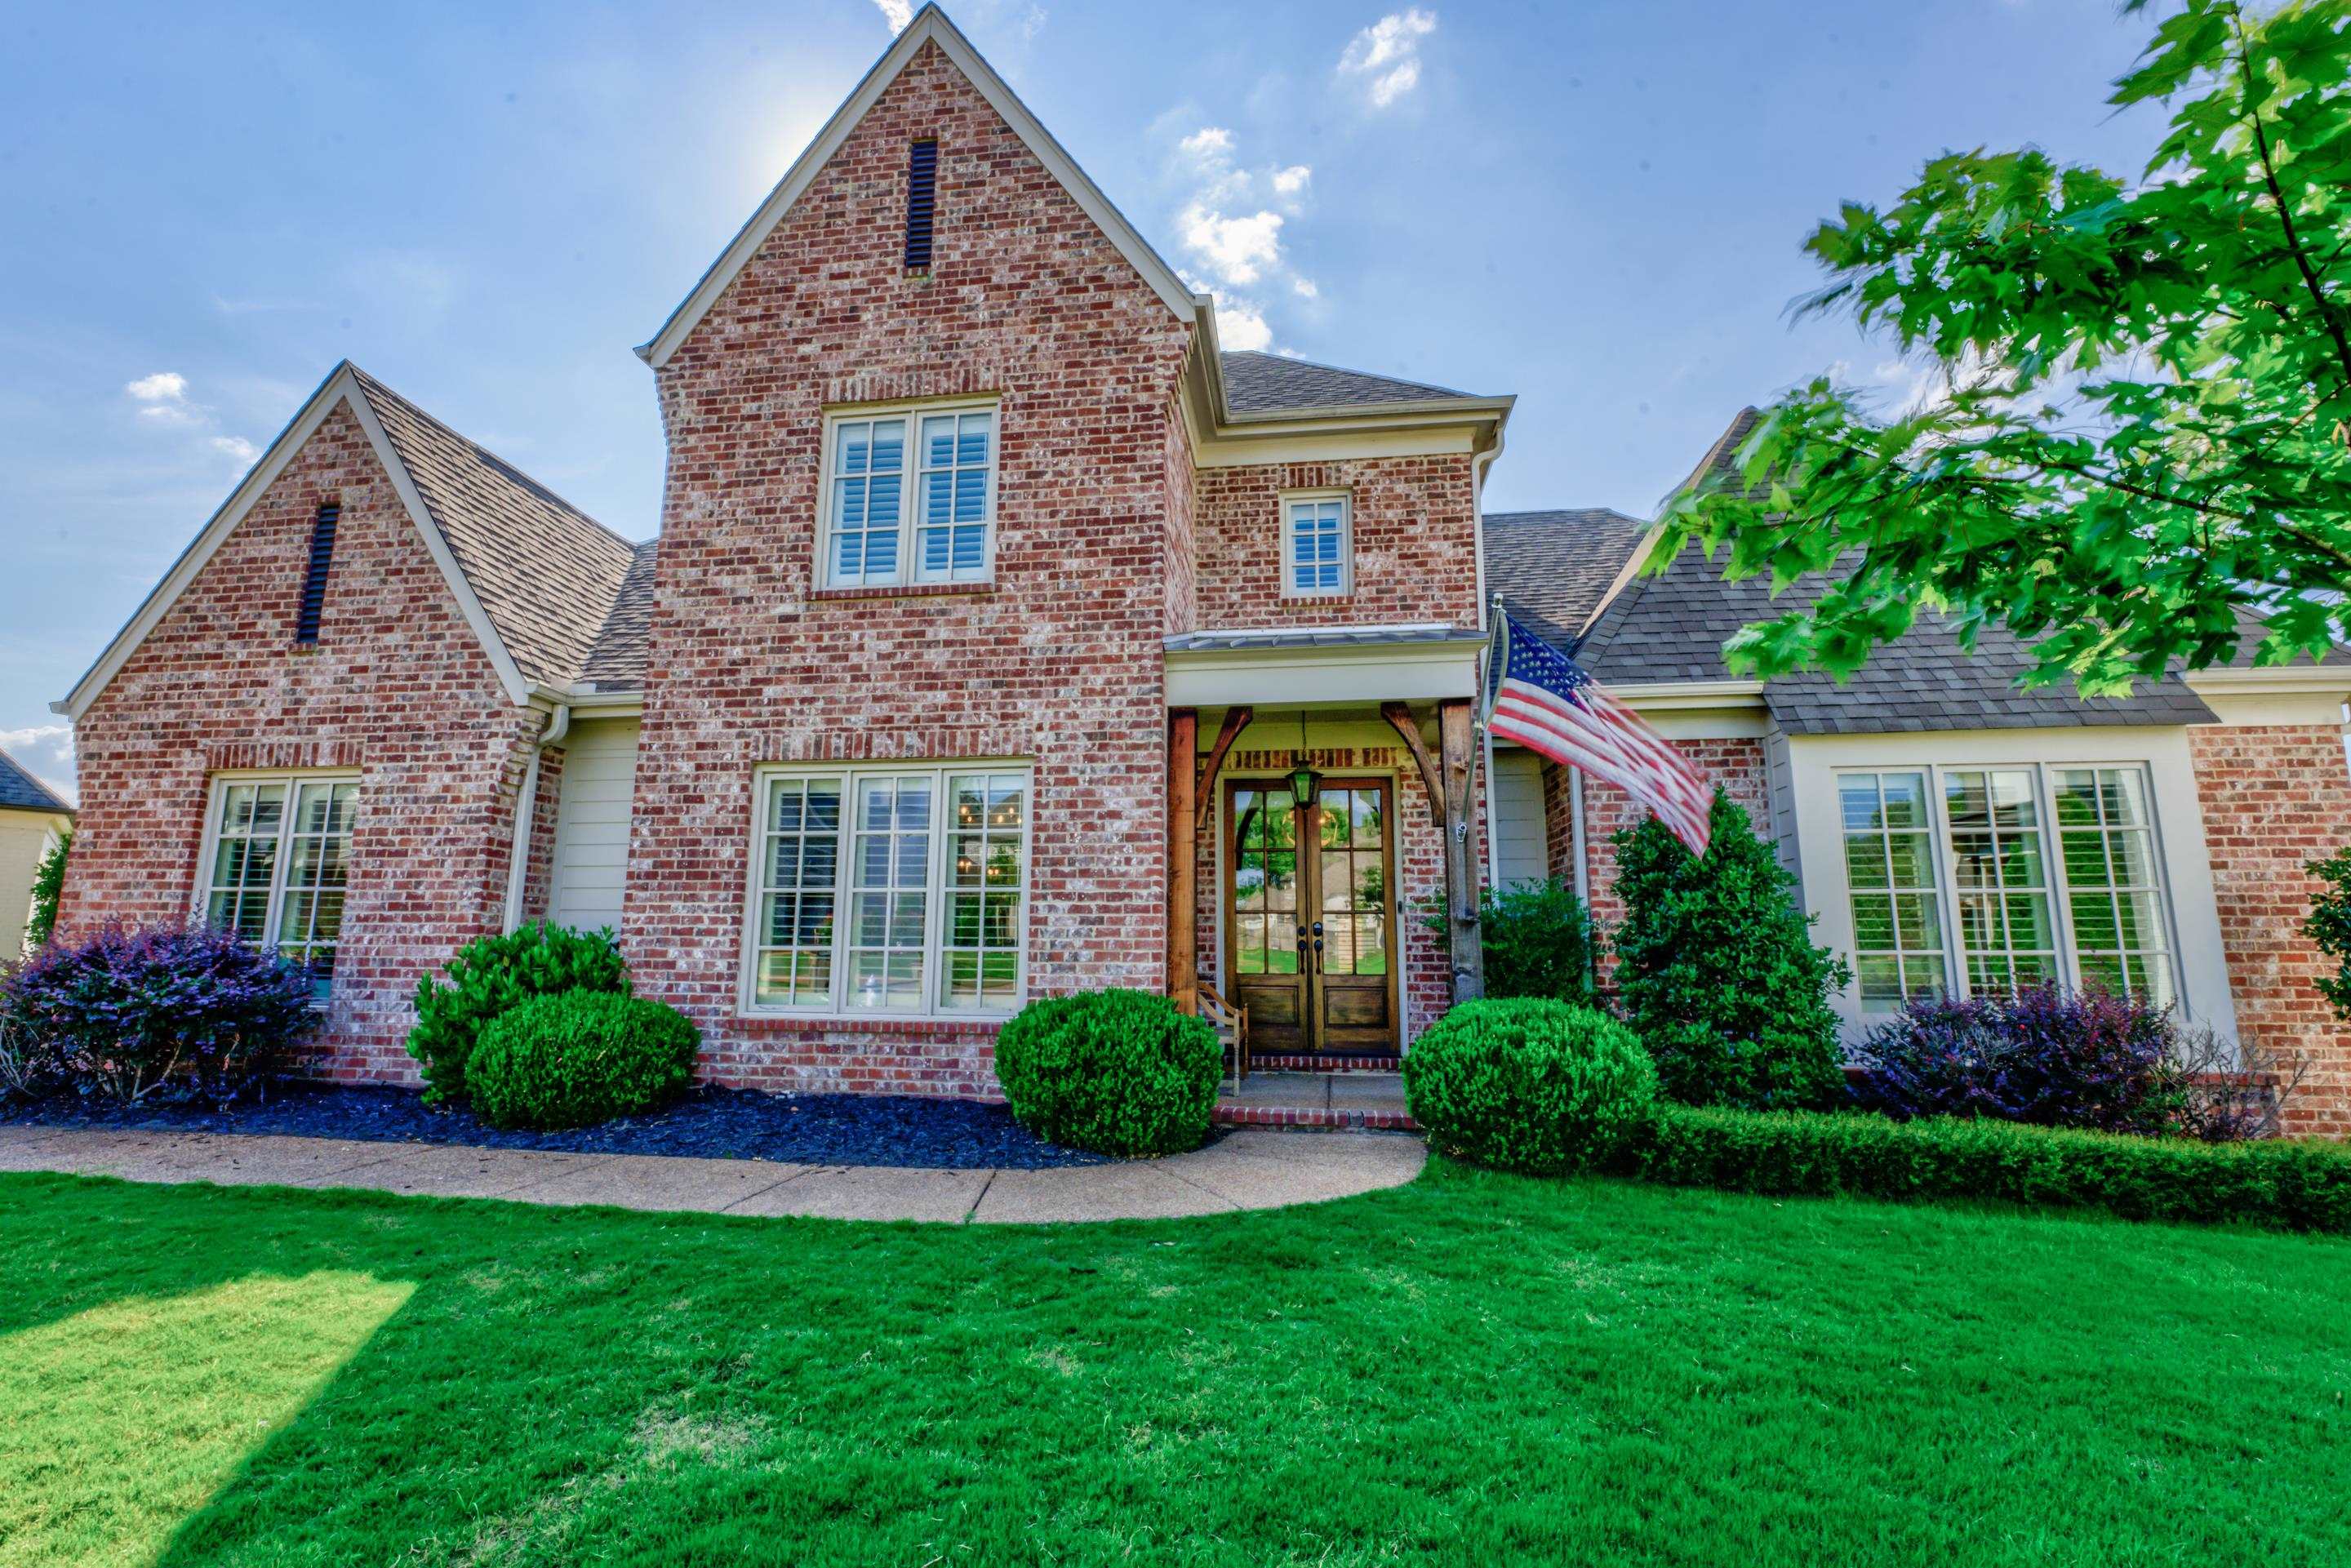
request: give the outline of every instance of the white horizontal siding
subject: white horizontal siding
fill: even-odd
[[[1493,758],[1492,799],[1494,821],[1494,882],[1497,886],[1543,880],[1548,874],[1547,836],[1540,758],[1527,751],[1498,749]]]
[[[583,930],[620,927],[625,881],[633,779],[640,727],[634,719],[576,723],[566,743],[556,830],[550,918],[558,925]]]

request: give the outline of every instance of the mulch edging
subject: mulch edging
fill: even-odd
[[[1022,1129],[1002,1104],[923,1096],[774,1094],[702,1084],[664,1111],[567,1132],[504,1131],[487,1126],[465,1109],[428,1107],[418,1092],[401,1088],[295,1082],[271,1086],[264,1099],[218,1110],[201,1104],[119,1106],[73,1099],[53,1099],[0,1111],[0,1124],[288,1135],[588,1153],[756,1159],[813,1165],[978,1169],[1036,1169],[1110,1163],[1106,1157],[1053,1145]]]

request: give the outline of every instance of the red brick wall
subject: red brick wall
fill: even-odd
[[[705,1071],[727,1082],[764,1085],[992,1093],[991,1030],[965,1024],[816,1025],[737,1018],[752,768],[764,758],[1034,758],[1028,977],[1031,995],[1102,985],[1161,986],[1165,942],[1162,644],[1168,612],[1170,412],[1190,327],[1173,314],[935,47],[894,81],[658,376],[670,455],[627,889],[624,939],[643,989],[683,1007],[705,1031]],[[987,591],[842,599],[812,593],[823,409],[839,402],[978,392],[1001,396],[997,579]],[[920,136],[939,141],[939,192],[932,276],[909,279],[900,266],[907,145]]]
[[[1165,630],[1170,636],[1196,629],[1196,478],[1189,434],[1178,410],[1171,407],[1165,418],[1165,482],[1167,505]]]
[[[560,744],[542,750],[539,777],[534,807],[521,916],[525,922],[545,918],[550,914],[555,835],[559,814],[566,752]]]
[[[1442,622],[1466,627],[1478,625],[1473,460],[1465,455],[1205,469],[1198,477],[1197,625],[1206,629],[1240,629],[1301,624],[1374,625]],[[1345,599],[1281,597],[1280,494],[1293,489],[1345,489],[1352,497],[1354,589]]]
[[[2351,769],[2346,769],[2343,738],[2335,727],[2199,727],[2189,731],[2240,1036],[2252,1048],[2307,1062],[2307,1073],[2289,1112],[2289,1131],[2340,1137],[2351,1134],[2351,1033],[2312,984],[2324,961],[2302,932],[2316,882],[2302,868],[2351,842]]]
[[[1624,905],[1615,894],[1614,833],[1645,819],[1647,812],[1617,787],[1587,777],[1583,791],[1592,913],[1604,929],[1612,928],[1623,919]],[[1747,809],[1761,836],[1769,840],[1772,831],[1768,807],[1768,779],[1761,741],[1745,738],[1677,740],[1677,747],[1706,778],[1725,789],[1732,800]],[[1566,835],[1569,830],[1567,790],[1562,778],[1554,791],[1547,778],[1546,810],[1556,834]],[[1566,874],[1573,874],[1572,849],[1562,849],[1560,838],[1553,838],[1554,862]]]
[[[462,941],[495,927],[502,909],[513,806],[532,721],[515,710],[348,407],[329,416],[76,726],[82,806],[60,914],[67,931],[107,921],[175,922],[191,917],[211,774],[224,768],[353,767],[362,774],[343,939],[326,1033],[322,1071],[340,1078],[413,1080],[403,1044],[415,978]],[[299,649],[290,641],[315,507],[329,497],[343,507],[318,644]]]

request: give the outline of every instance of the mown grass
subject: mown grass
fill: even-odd
[[[2351,1243],[1999,1212],[1734,1197],[1606,1182],[1532,1182],[1438,1166],[1412,1187],[1330,1206],[1218,1218],[1039,1230],[741,1220],[22,1176],[0,1178],[0,1411],[19,1427],[0,1481],[0,1562],[877,1563],[1535,1562],[2153,1563],[2341,1561],[2350,1556]],[[151,1466],[187,1471],[179,1513],[124,1501]],[[241,1462],[223,1463],[217,1443],[247,1388]],[[68,1529],[136,1516],[137,1531]]]

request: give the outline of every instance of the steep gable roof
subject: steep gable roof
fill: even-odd
[[[356,368],[354,375],[508,653],[524,675],[536,684],[566,685],[579,678],[636,556],[637,549],[505,461],[434,418]]]
[[[926,44],[938,47],[1176,316],[1189,322],[1203,316],[1211,301],[1190,289],[1034,116],[935,3],[925,5],[817,134],[750,218],[652,339],[636,351],[657,370],[674,353],[871,109]]]
[[[636,549],[510,465],[429,415],[346,361],[330,372],[66,698],[51,705],[55,710],[78,719],[329,414],[347,406],[365,434],[511,702],[528,702],[534,685],[567,685],[578,681],[636,557]]]
[[[1487,514],[1483,517],[1489,590],[1501,596],[1509,614],[1547,641],[1562,647],[1573,644],[1650,528],[1649,523],[1604,507]]]
[[[75,815],[75,809],[67,803],[5,750],[0,748],[0,810],[16,810],[68,815]]]

